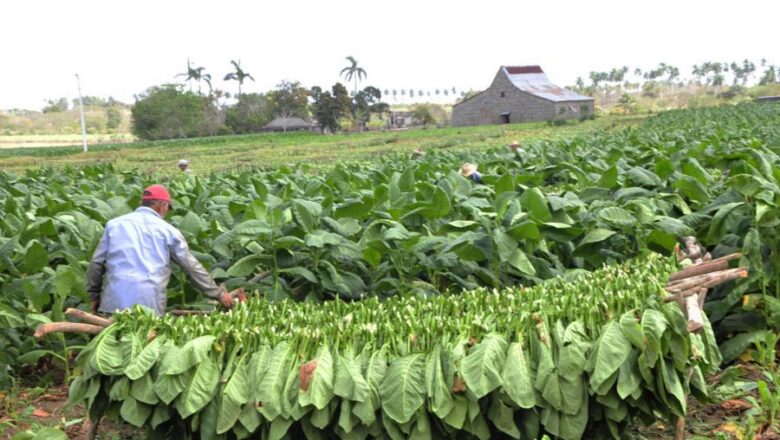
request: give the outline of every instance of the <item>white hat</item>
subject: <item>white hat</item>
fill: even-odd
[[[477,165],[468,162],[463,164],[461,168],[460,173],[462,176],[467,177],[471,176],[477,169]]]
[[[179,159],[178,166],[179,166],[186,165],[184,166],[188,165],[188,161],[185,159],[181,159],[180,161]]]

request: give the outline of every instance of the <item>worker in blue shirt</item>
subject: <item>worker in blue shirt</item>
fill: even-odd
[[[477,172],[477,165],[467,162],[462,165],[460,172],[462,176],[470,179],[476,183],[483,183],[479,172]]]
[[[95,251],[87,272],[87,288],[94,312],[112,313],[138,305],[146,306],[160,315],[165,313],[167,298],[166,292],[171,273],[171,260],[178,264],[196,288],[208,296],[219,300],[228,309],[234,304],[231,295],[218,287],[210,275],[192,254],[182,233],[163,219],[172,205],[171,196],[162,185],[152,185],[144,190],[140,207],[133,212],[110,220]]]

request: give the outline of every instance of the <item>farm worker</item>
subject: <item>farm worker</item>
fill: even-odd
[[[171,274],[171,261],[176,262],[187,275],[196,288],[210,297],[218,299],[227,309],[233,306],[232,296],[216,285],[210,275],[192,254],[185,239],[180,231],[163,219],[173,204],[169,192],[162,185],[151,185],[143,191],[141,206],[134,212],[109,220],[87,271],[87,290],[91,297],[93,311],[109,313],[129,308],[137,304],[149,307],[159,315],[164,314],[167,302],[166,290]]]
[[[472,180],[476,183],[482,183],[481,175],[477,171],[477,165],[467,162],[462,165],[460,172],[461,175]]]
[[[411,156],[411,159],[421,159],[425,154],[424,150],[422,148],[418,147],[413,152]]]
[[[523,153],[524,151],[520,143],[516,140],[513,140],[509,145],[509,147],[513,153]]]
[[[188,174],[193,172],[189,168],[188,162],[186,159],[182,159],[178,161],[178,166],[181,171]]]

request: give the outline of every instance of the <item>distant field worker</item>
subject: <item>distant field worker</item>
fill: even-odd
[[[467,162],[462,165],[460,172],[462,176],[470,179],[476,183],[482,184],[481,174],[477,171],[477,165]]]
[[[189,163],[186,159],[182,159],[178,161],[178,166],[181,171],[188,174],[193,172],[192,171],[189,167]]]
[[[524,151],[521,145],[518,141],[514,140],[509,144],[509,148],[510,148],[512,152],[516,153],[520,152],[521,153]]]
[[[165,313],[167,302],[166,292],[171,273],[171,260],[178,264],[196,288],[210,297],[217,299],[227,308],[231,308],[233,304],[232,296],[216,285],[210,275],[192,254],[185,239],[180,231],[163,219],[173,204],[166,188],[160,185],[151,185],[143,191],[141,206],[132,213],[109,220],[87,271],[87,289],[95,312],[113,313],[137,305],[142,305],[150,308],[160,315]]]
[[[411,159],[420,159],[424,157],[425,156],[425,152],[422,148],[418,147],[413,152],[411,156]]]

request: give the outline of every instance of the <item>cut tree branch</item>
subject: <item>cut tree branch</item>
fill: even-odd
[[[77,309],[71,308],[65,309],[65,315],[71,317],[75,318],[86,323],[97,325],[103,327],[108,327],[113,323],[113,319],[108,319]]]
[[[51,333],[57,332],[70,333],[75,333],[95,335],[99,334],[105,327],[89,324],[66,322],[52,322],[39,325],[36,329],[34,335],[38,340]]]

